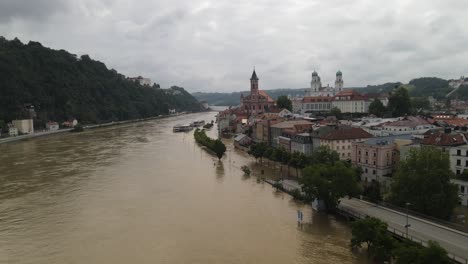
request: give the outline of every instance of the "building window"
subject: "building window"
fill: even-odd
[[[457,166],[459,166],[461,165],[461,160],[459,159],[457,159],[457,164],[456,162]]]
[[[465,186],[460,185],[460,191],[461,193],[465,193]]]
[[[368,169],[366,167],[365,169],[365,173],[368,173]]]
[[[368,156],[368,152],[366,150],[365,156]]]
[[[358,154],[361,155],[361,151],[359,149]]]
[[[339,150],[339,146],[338,147],[337,145],[336,150]]]
[[[376,157],[376,152],[375,153],[374,151],[373,156]]]
[[[360,159],[359,157],[358,162],[361,163],[361,158]]]
[[[465,160],[465,167],[468,167],[468,160]]]
[[[460,175],[460,170],[456,170],[456,175]]]
[[[373,161],[373,165],[376,165],[376,161]]]
[[[373,175],[377,174],[376,173],[376,170],[373,170]]]
[[[457,151],[457,155],[460,156],[461,154],[461,150],[459,148]]]
[[[466,152],[466,156],[468,157],[468,149]]]
[[[366,160],[365,163],[368,164],[368,160]]]

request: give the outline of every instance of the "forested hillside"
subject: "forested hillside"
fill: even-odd
[[[169,109],[174,108],[180,111],[200,111],[200,104],[196,99],[182,88],[159,89],[159,85],[143,86],[127,78],[113,69],[108,69],[104,63],[92,59],[86,55],[78,57],[63,50],[54,50],[44,47],[39,42],[31,42],[24,44],[17,39],[9,41],[0,36],[0,120],[8,121],[23,117],[26,106],[34,105],[37,115],[37,119],[44,121],[50,120],[59,121],[76,118],[83,123],[95,123],[155,116],[168,113]]]

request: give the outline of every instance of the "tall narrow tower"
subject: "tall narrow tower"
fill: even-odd
[[[250,79],[251,87],[251,94],[258,94],[258,82],[259,80],[256,74],[256,73],[254,68],[252,75]]]
[[[342,76],[342,72],[339,70],[336,74],[335,88],[336,92],[341,92],[343,89],[344,84]]]
[[[308,92],[307,95],[308,96],[317,96],[319,93],[322,85],[321,82],[320,77],[319,77],[317,72],[314,70],[312,74],[311,87]]]

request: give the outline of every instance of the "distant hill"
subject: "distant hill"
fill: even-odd
[[[196,92],[191,94],[199,101],[207,101],[210,105],[219,106],[235,106],[240,104],[240,98],[241,94],[248,95],[251,91],[241,91],[243,92],[222,93],[218,93]],[[274,99],[275,99],[283,95],[299,96],[303,96],[306,88],[295,89],[281,88],[282,89],[264,90]]]
[[[389,93],[396,87],[402,86],[408,89],[411,97],[425,97],[432,96],[437,99],[443,99],[453,88],[449,86],[448,81],[440,78],[432,77],[423,77],[411,80],[407,85],[400,82],[391,82],[378,85],[369,85],[365,87],[349,87],[344,89],[354,89],[359,92],[364,94],[373,93]],[[249,94],[249,91],[242,91],[244,92],[222,93],[207,93],[201,92],[193,93],[194,97],[201,101],[205,101],[212,105],[217,105],[234,106],[240,104],[240,97],[241,93],[245,95]],[[307,88],[294,89],[282,88],[284,89],[265,90],[271,97],[275,99],[281,95],[304,96],[304,92]],[[451,96],[452,98],[456,96],[460,99],[468,99],[468,86],[466,87],[462,86],[458,91]]]
[[[112,69],[108,69],[104,63],[92,59],[86,55],[79,57],[64,50],[55,50],[44,47],[39,42],[31,42],[24,44],[17,39],[9,41],[0,36],[0,119],[8,122],[13,119],[25,117],[25,108],[31,105],[35,107],[38,120],[44,122],[49,120],[62,121],[72,118],[76,118],[82,123],[95,123],[155,116],[168,113],[169,109],[175,108],[180,111],[200,111],[200,104],[196,99],[182,88],[173,86],[169,89],[159,89],[159,85],[143,86],[136,82],[129,80],[123,75]]]

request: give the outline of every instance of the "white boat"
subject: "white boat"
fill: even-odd
[[[195,120],[197,121],[193,121],[190,125],[193,127],[199,127],[205,125],[205,121],[203,120]]]
[[[173,127],[173,132],[184,132],[192,130],[194,128],[190,125],[182,125],[178,124]]]

